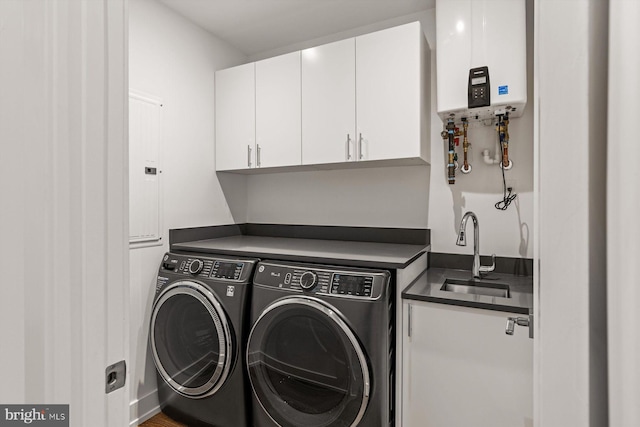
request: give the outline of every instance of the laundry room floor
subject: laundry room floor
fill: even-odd
[[[159,413],[150,419],[139,425],[139,427],[187,427],[186,425],[173,420],[167,416],[163,413]]]

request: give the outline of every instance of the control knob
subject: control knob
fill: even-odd
[[[203,268],[203,266],[204,266],[202,261],[198,259],[194,259],[189,265],[188,269],[189,273],[194,274],[194,275],[199,273]]]
[[[300,286],[305,290],[310,290],[316,285],[317,279],[317,275],[312,272],[308,271],[303,273],[300,277]]]

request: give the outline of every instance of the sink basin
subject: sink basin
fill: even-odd
[[[466,294],[480,295],[494,297],[510,298],[509,285],[503,284],[470,280],[446,279],[440,290],[450,292]]]

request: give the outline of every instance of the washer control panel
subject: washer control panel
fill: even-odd
[[[388,286],[390,278],[390,272],[381,270],[363,270],[347,268],[318,266],[312,266],[301,264],[265,261],[258,264],[254,278],[254,285],[293,291],[314,295],[329,295],[339,297],[370,299],[378,299],[385,291]]]
[[[368,276],[334,273],[332,277],[331,288],[331,293],[335,294],[346,295],[366,296],[371,297],[374,278],[373,276]]]
[[[243,260],[220,258],[214,258],[168,253],[164,255],[162,263],[160,267],[160,272],[171,272],[191,277],[195,277],[203,279],[209,279],[225,281],[242,282],[248,281],[252,272],[252,268],[256,261],[252,260]]]

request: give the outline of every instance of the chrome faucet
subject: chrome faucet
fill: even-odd
[[[477,217],[473,212],[469,211],[464,214],[460,224],[456,245],[461,246],[466,246],[466,241],[465,232],[468,218],[471,217],[473,222],[474,232],[474,255],[472,269],[473,278],[480,278],[480,273],[490,272],[495,269],[495,254],[492,254],[492,266],[480,266],[479,247],[479,226]]]

